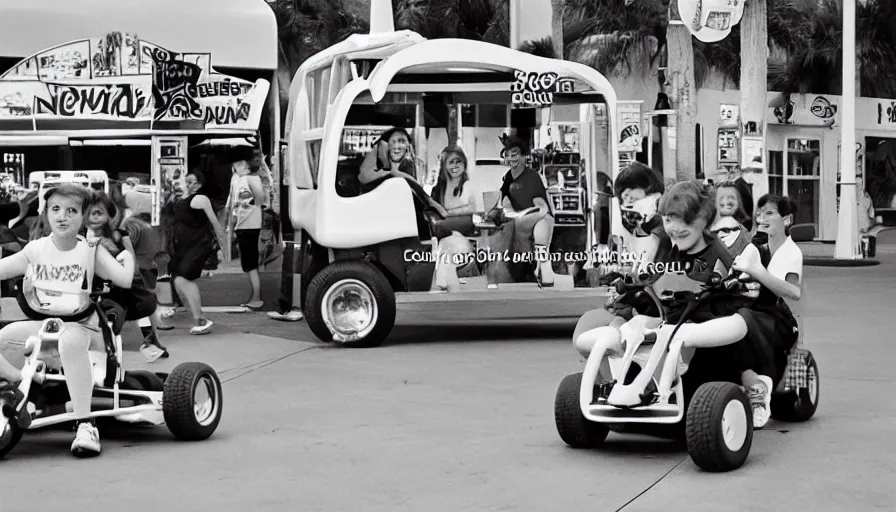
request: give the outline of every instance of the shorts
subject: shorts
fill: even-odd
[[[158,307],[158,299],[154,292],[147,289],[141,277],[137,275],[132,282],[132,287],[128,289],[113,287],[104,299],[117,303],[125,310],[125,319],[128,321],[134,321],[151,316]]]
[[[259,265],[259,243],[260,229],[238,229],[236,233],[240,255],[240,261],[243,272],[247,272],[258,269]]]
[[[176,244],[168,266],[169,272],[172,277],[181,277],[189,281],[195,281],[201,277],[206,263],[211,256],[215,253],[215,243],[209,236],[204,240],[191,241],[187,247],[179,246]]]
[[[154,291],[156,289],[158,280],[159,271],[156,267],[152,269],[139,269],[139,273],[142,280],[145,288],[150,291]]]
[[[43,321],[27,320],[9,324],[0,330],[0,354],[11,364],[17,368],[22,368],[25,362],[24,347],[27,338],[38,333]],[[90,341],[89,350],[94,351],[105,351],[105,345],[102,333],[98,326],[100,322],[95,314],[89,317],[82,322],[65,322],[65,329],[81,329],[89,336]]]

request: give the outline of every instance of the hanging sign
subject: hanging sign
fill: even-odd
[[[619,101],[617,104],[617,128],[616,143],[620,152],[640,152],[642,143],[641,122],[641,115],[642,101]]]
[[[563,78],[554,72],[535,73],[516,70],[514,74],[514,79],[510,88],[513,107],[539,107],[550,106],[553,102],[553,93],[571,93],[575,92],[574,80],[570,78]]]
[[[732,28],[740,22],[743,16],[746,0],[676,0],[682,22],[693,36],[702,42],[711,43],[721,41],[731,33]]]

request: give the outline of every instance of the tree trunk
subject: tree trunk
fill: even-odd
[[[696,176],[696,95],[694,68],[694,52],[691,34],[681,20],[676,1],[672,0],[670,11],[670,23],[667,29],[668,63],[668,75],[671,86],[670,100],[676,111],[674,126],[669,127],[668,145],[675,150],[676,174],[678,180],[694,180]]]
[[[552,13],[551,34],[553,47],[556,59],[564,59],[564,47],[563,43],[564,39],[563,20],[564,0],[551,0]]]
[[[767,0],[748,0],[741,24],[741,68],[740,81],[741,103],[740,108],[741,136],[741,168],[749,168],[752,160],[757,156],[763,161],[765,160],[765,135],[766,127],[765,120],[767,108],[767,63],[769,54],[768,42]],[[767,166],[765,172],[755,175],[753,185],[753,198],[755,202],[769,190]]]

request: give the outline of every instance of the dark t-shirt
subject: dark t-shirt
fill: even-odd
[[[504,176],[501,191],[502,202],[504,197],[509,198],[511,205],[515,211],[520,211],[535,206],[534,199],[539,197],[548,202],[546,190],[539,174],[530,168],[526,168],[516,179],[513,178],[512,171],[509,170]]]

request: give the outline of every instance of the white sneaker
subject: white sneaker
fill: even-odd
[[[71,446],[71,453],[77,457],[89,457],[99,455],[101,451],[101,447],[97,428],[89,422],[81,422],[78,427],[75,439]]]
[[[165,319],[171,318],[171,317],[175,316],[176,312],[175,308],[171,307],[167,308],[166,308],[161,311],[161,317]]]
[[[143,343],[140,348],[140,351],[147,361],[151,363],[159,359],[164,353],[159,347],[145,343]]]
[[[773,385],[771,380],[768,376],[758,375],[760,383],[752,387],[747,393],[751,403],[753,415],[753,425],[754,429],[762,429],[768,422],[770,418],[770,411],[771,393]]]
[[[213,324],[213,322],[207,319],[202,319],[202,323],[194,326],[190,330],[190,335],[198,335],[205,334],[209,332]]]
[[[267,313],[268,317],[275,320],[293,322],[299,321],[303,319],[303,315],[301,311],[297,310],[291,310],[285,314],[283,314],[277,311],[271,311]]]

